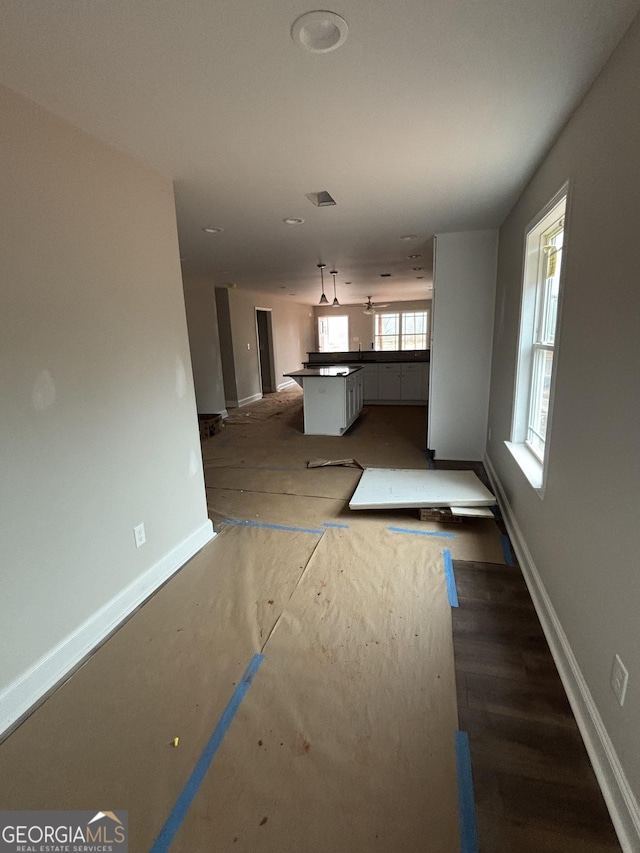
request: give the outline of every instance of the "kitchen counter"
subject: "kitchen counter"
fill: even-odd
[[[396,363],[401,362],[430,362],[430,350],[383,351],[363,350],[361,351],[339,352],[307,352],[308,360],[304,366],[321,365],[346,364]]]
[[[359,415],[363,404],[363,380],[364,372],[362,366],[333,365],[328,367],[309,368],[291,372],[284,375],[294,379],[303,389],[304,434],[342,436]]]
[[[329,366],[307,367],[303,369],[285,374],[285,376],[296,379],[309,376],[322,377],[348,376],[364,368],[362,366],[346,365]]]

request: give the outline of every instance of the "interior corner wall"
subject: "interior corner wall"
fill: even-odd
[[[259,399],[262,393],[259,363],[255,308],[271,309],[276,383],[279,389],[290,383],[283,374],[300,369],[306,358],[306,353],[314,347],[313,311],[310,307],[265,293],[234,289],[228,290],[230,331],[233,341],[233,350],[238,404],[242,405],[252,400]],[[221,327],[223,321],[219,316]],[[221,328],[221,342],[223,333]]]
[[[492,437],[487,451],[525,555],[530,562],[559,631],[588,715],[603,726],[601,745],[622,793],[640,831],[640,620],[638,613],[640,598],[640,453],[639,336],[640,304],[640,204],[640,111],[639,106],[640,21],[637,17],[501,228],[489,424]],[[543,499],[533,490],[505,446],[511,430],[525,232],[527,226],[568,179],[571,187],[565,238],[564,291],[557,352],[554,407],[548,442],[548,479]],[[619,705],[609,685],[614,654],[619,654],[630,674],[624,708]],[[639,833],[626,849],[640,849]]]
[[[202,414],[219,413],[225,411],[225,397],[215,291],[213,283],[205,276],[187,273],[183,274],[183,284],[190,350],[198,412]]]
[[[172,184],[144,167],[5,88],[0,88],[0,231],[3,235],[0,349],[1,473],[0,477],[2,589],[0,600],[0,732],[6,729],[54,685],[158,585],[210,538],[181,281]],[[145,524],[146,545],[135,548],[134,526]]]

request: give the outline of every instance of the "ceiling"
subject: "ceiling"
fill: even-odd
[[[337,270],[338,297],[343,302],[419,299],[430,294],[433,233],[499,226],[536,167],[640,8],[640,0],[346,0],[329,6],[349,23],[348,39],[337,51],[310,53],[292,40],[291,27],[298,17],[316,7],[300,0],[60,0],[0,0],[0,81],[99,138],[132,155],[174,180],[181,254],[185,273],[205,274],[213,283],[269,292],[311,305],[319,300],[319,262]],[[305,196],[326,189],[337,205],[316,208]],[[285,225],[286,217],[305,219],[302,225]],[[219,234],[204,233],[206,225],[223,229]],[[327,291],[332,296],[331,276],[326,275]]]

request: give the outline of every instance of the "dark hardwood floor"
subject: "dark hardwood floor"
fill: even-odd
[[[493,564],[453,561],[459,604],[452,612],[460,729],[468,733],[470,741],[480,853],[618,853],[621,849],[541,627],[519,568]]]

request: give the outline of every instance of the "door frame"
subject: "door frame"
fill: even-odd
[[[273,343],[272,309],[263,307],[255,306],[255,318],[259,373],[259,377],[262,388],[262,393],[273,393],[277,391],[277,385],[275,367],[275,357]],[[263,312],[266,322],[266,341],[264,341],[264,350],[267,356],[266,373],[269,380],[266,384],[264,380],[263,369],[263,364],[260,329],[258,318],[258,312]]]

